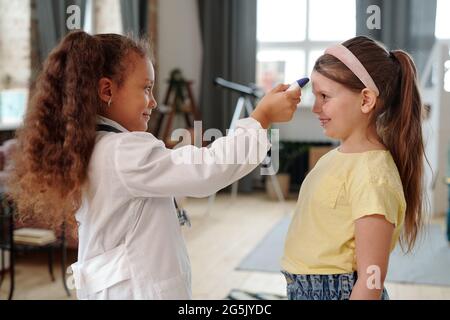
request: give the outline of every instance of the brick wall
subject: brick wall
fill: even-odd
[[[30,76],[30,20],[30,13],[31,11],[30,0],[0,0],[0,89],[6,86],[6,78],[10,76],[10,87],[27,87]]]

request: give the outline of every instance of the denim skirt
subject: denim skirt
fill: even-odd
[[[322,275],[302,275],[292,274],[285,271],[281,271],[284,276],[285,276],[287,284],[287,296],[288,300],[349,300],[354,285],[357,279],[357,273]],[[381,299],[384,300],[389,300],[388,294],[385,288],[383,288]]]

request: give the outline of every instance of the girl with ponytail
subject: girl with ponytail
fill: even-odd
[[[319,119],[325,134],[329,137],[340,140],[340,146],[321,158],[302,184],[296,211],[287,236],[282,263],[289,299],[389,299],[383,285],[387,270],[389,255],[399,240],[405,251],[411,251],[422,227],[424,190],[422,186],[424,159],[424,146],[422,138],[422,105],[414,63],[409,54],[400,50],[388,51],[370,38],[359,36],[327,49],[316,62],[311,77],[315,100],[313,111]]]
[[[115,34],[101,34],[92,36],[82,31],[76,31],[67,35],[47,58],[28,107],[23,126],[17,133],[18,143],[14,159],[15,166],[8,183],[8,191],[23,219],[31,218],[58,228],[65,224],[70,228],[78,228],[78,262],[72,265],[73,284],[80,299],[187,299],[191,297],[190,266],[173,197],[178,196],[203,197],[214,193],[252,171],[265,158],[269,145],[266,129],[272,122],[283,122],[291,119],[300,100],[300,91],[286,91],[288,85],[280,85],[266,95],[257,106],[250,118],[239,120],[233,134],[216,140],[209,148],[183,147],[173,150],[167,149],[162,142],[146,131],[151,112],[157,105],[152,93],[155,77],[148,43]],[[241,152],[247,161],[238,163],[224,163],[223,150]],[[187,157],[204,160],[200,163],[179,162]]]

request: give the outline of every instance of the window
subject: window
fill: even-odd
[[[450,39],[450,21],[448,18],[448,14],[450,11],[450,1],[446,0],[437,0],[436,22],[435,31],[435,35],[437,38],[444,39]]]
[[[257,54],[257,72],[256,79],[257,85],[268,91],[279,82],[290,83],[311,73],[316,60],[328,46],[354,37],[356,32],[356,0],[257,0],[257,39],[258,43]],[[310,105],[312,101],[312,96],[309,85],[302,96],[302,105]]]
[[[450,21],[447,16],[450,11],[450,0],[437,0],[436,23],[435,30],[435,34],[436,38],[450,40]],[[450,93],[450,60],[446,60],[444,67],[444,90]],[[449,53],[450,56],[450,50]]]

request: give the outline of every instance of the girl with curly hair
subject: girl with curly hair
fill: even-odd
[[[116,34],[101,34],[92,36],[82,31],[69,33],[50,54],[39,77],[21,129],[17,135],[18,142],[14,170],[9,183],[9,192],[23,217],[33,217],[57,227],[63,224],[78,227],[78,261],[72,265],[74,283],[79,299],[187,299],[191,297],[190,264],[173,200],[174,196],[204,197],[214,193],[251,172],[264,158],[270,146],[265,129],[273,122],[283,122],[291,119],[300,100],[300,91],[286,91],[288,86],[280,85],[267,94],[259,103],[250,118],[239,120],[233,134],[215,140],[208,149],[187,146],[172,150],[166,148],[162,142],[146,131],[151,112],[157,105],[152,93],[155,76],[147,43]],[[227,163],[224,159],[229,150],[244,153],[246,161],[239,163]],[[193,163],[183,161],[187,156],[204,161]]]

